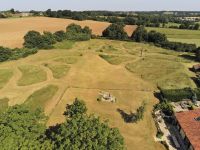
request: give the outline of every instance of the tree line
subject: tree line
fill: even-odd
[[[138,27],[133,33],[131,37],[128,37],[128,35],[124,30],[124,24],[119,23],[117,24],[112,24],[107,28],[103,31],[102,36],[110,39],[125,40],[129,40],[137,42],[141,42],[152,43],[156,46],[157,46],[168,49],[173,50],[180,52],[196,52],[200,49],[198,48],[197,48],[195,44],[190,44],[178,42],[174,42],[168,41],[167,37],[166,35],[155,31],[149,31],[148,33],[144,26],[138,26]],[[199,54],[200,56],[200,53]]]
[[[70,25],[66,27],[66,31],[63,31],[61,30],[54,33],[48,32],[43,32],[43,34],[37,31],[29,31],[24,37],[24,47],[29,48],[47,49],[51,49],[56,42],[61,42],[64,40],[84,41],[91,39],[92,34],[92,30],[88,27],[87,26],[83,28],[79,25],[74,24],[70,24]]]
[[[100,121],[99,117],[95,117],[94,115],[87,115],[87,108],[84,102],[75,98],[74,104],[66,106],[65,117],[64,123],[57,124],[57,125],[46,128],[46,124],[47,118],[44,113],[41,109],[32,110],[24,105],[18,105],[8,108],[7,110],[0,114],[0,145],[1,149],[13,150],[14,149],[24,149],[47,150],[58,150],[56,149],[65,150],[95,150],[124,150],[125,148],[124,140],[117,128],[113,128],[109,127],[107,123]]]

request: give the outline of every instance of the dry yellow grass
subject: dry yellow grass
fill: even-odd
[[[97,35],[101,35],[103,30],[110,24],[106,22],[100,22],[88,20],[84,21],[77,21],[69,19],[50,18],[46,17],[29,17],[31,18],[26,18],[6,19],[1,19],[0,22],[0,45],[2,46],[15,48],[16,47],[22,47],[23,39],[24,35],[30,30],[34,30],[42,32],[45,31],[49,31],[54,32],[60,30],[65,30],[66,26],[67,26],[72,23],[74,23],[78,24],[82,26],[88,26],[92,29],[93,33]],[[128,33],[130,36],[134,30],[135,30],[136,26],[126,26],[125,29]]]

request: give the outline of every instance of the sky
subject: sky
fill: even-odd
[[[50,8],[53,10],[65,9],[72,10],[101,10],[122,11],[147,11],[162,10],[166,10],[171,11],[169,10],[188,11],[200,11],[200,0],[0,0],[0,11],[3,10],[7,10],[11,8],[15,8],[14,9],[23,11],[24,10],[48,10],[46,9]]]

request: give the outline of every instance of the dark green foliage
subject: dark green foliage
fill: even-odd
[[[124,40],[128,39],[128,35],[127,34],[124,30],[124,25],[122,24],[112,24],[104,30],[102,34],[104,38],[105,37],[106,37],[110,39],[123,40]]]
[[[29,48],[41,48],[42,46],[43,40],[42,42],[42,37],[40,33],[36,31],[29,31],[24,37],[24,47]]]
[[[72,105],[67,105],[66,116],[66,120],[64,123],[53,126],[46,129],[45,123],[47,119],[44,115],[43,111],[39,109],[29,109],[24,105],[17,105],[9,108],[4,112],[0,114],[0,145],[1,149],[11,150],[16,149],[55,150],[59,149],[64,150],[64,149],[77,150],[121,150],[125,149],[124,144],[124,140],[120,133],[118,129],[114,128],[110,128],[106,123],[102,123],[99,118],[92,115],[87,115],[86,113],[87,109],[84,102],[76,99]]]
[[[0,62],[2,62],[8,60],[12,55],[12,50],[8,48],[0,47]]]
[[[200,60],[200,47],[198,47],[196,53],[196,58],[199,62]]]
[[[138,108],[136,112],[137,120],[138,121],[143,119],[145,110],[146,103],[144,101],[141,106]]]
[[[62,31],[58,31],[54,33],[54,36],[57,42],[61,42],[66,39],[66,33],[65,32],[61,30]]]
[[[131,37],[134,41],[139,42],[143,42],[148,40],[148,33],[146,29],[145,30],[144,26],[139,26],[133,33]]]
[[[0,47],[0,62],[3,62],[9,60],[15,60],[26,57],[30,55],[34,54],[38,52],[37,49],[21,49],[15,48],[17,49],[12,49],[8,48]]]
[[[51,32],[44,32],[42,36],[42,42],[40,47],[38,48],[49,49],[53,48],[53,44],[57,43],[56,42],[56,40],[54,36]]]
[[[68,107],[67,108],[66,112],[68,112],[68,117],[65,123],[63,123],[53,127],[50,127],[47,131],[47,138],[45,139],[52,141],[53,147],[54,150],[61,149],[82,150],[95,150],[93,149],[100,150],[121,150],[125,149],[124,146],[124,142],[123,138],[120,134],[118,129],[114,128],[109,128],[108,124],[102,123],[99,119],[99,118],[93,116],[89,116],[86,114],[86,110],[87,110],[85,105],[83,102],[76,99],[74,103]]]
[[[43,114],[41,110],[37,110],[33,112],[29,110],[22,105],[21,106],[17,106],[11,107],[5,112],[1,114],[0,115],[0,145],[1,149],[13,150],[14,149],[39,149],[42,147],[40,142],[39,140],[44,133],[45,131],[45,127],[44,122],[46,119]]]
[[[152,42],[152,43],[161,45],[163,43],[167,42],[167,38],[166,35],[155,31],[150,31],[148,34],[148,42]]]
[[[194,93],[196,93],[196,94],[199,99],[200,95],[200,90],[199,88],[193,89],[189,88],[185,88],[183,89],[161,89],[161,93],[163,97],[164,98],[170,101],[175,102],[181,101],[183,99],[191,99]]]
[[[136,113],[133,113],[131,110],[130,114],[129,114],[124,111],[120,109],[117,109],[117,110],[121,115],[121,116],[124,120],[126,123],[136,123],[141,120],[143,119],[145,110],[146,104],[144,101],[141,106],[136,110]]]
[[[143,26],[139,26],[133,33],[131,37],[134,41],[139,42],[149,42],[155,44],[157,46],[172,50],[173,50],[181,52],[194,52],[198,49],[197,48],[195,44],[190,44],[178,42],[172,42],[168,41],[166,35],[158,32],[154,31],[147,32],[144,28]]]
[[[166,100],[162,101],[162,102],[155,105],[154,104],[154,109],[155,111],[160,110],[166,115],[171,116],[172,116],[174,111],[173,110],[173,106]]]
[[[92,35],[92,32],[90,28],[86,26],[87,27],[81,28],[81,26],[80,25],[72,24],[70,24],[66,29],[66,37],[68,40],[83,41],[90,40]]]
[[[66,110],[64,114],[66,116],[71,118],[77,115],[81,115],[86,113],[87,109],[85,103],[84,102],[79,100],[78,101],[77,97],[72,105],[68,105],[66,106]]]

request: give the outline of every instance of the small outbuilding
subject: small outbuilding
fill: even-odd
[[[99,94],[99,96],[97,100],[99,101],[112,102],[114,102],[112,103],[116,102],[116,98],[108,92],[100,91]]]
[[[200,64],[193,65],[193,68],[192,68],[194,72],[196,72],[200,71]]]

